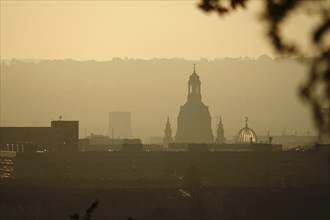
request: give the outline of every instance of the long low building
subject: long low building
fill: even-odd
[[[71,180],[78,180],[82,185],[84,180],[103,181],[161,181],[165,184],[170,181],[178,183],[186,176],[189,166],[197,167],[194,175],[200,176],[204,185],[213,186],[250,187],[260,186],[267,187],[302,187],[317,184],[330,184],[330,145],[318,145],[313,149],[306,151],[177,151],[143,151],[137,146],[131,150],[112,152],[67,152],[17,153],[14,164],[14,178],[24,180],[32,179],[39,180],[56,180],[60,181]]]
[[[7,151],[17,151],[15,152],[34,151],[78,151],[78,145],[79,121],[60,121],[52,121],[50,127],[0,127],[0,150]]]

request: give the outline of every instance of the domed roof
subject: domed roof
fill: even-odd
[[[256,143],[257,141],[257,136],[253,129],[249,128],[246,122],[246,126],[239,131],[237,139],[237,143]]]

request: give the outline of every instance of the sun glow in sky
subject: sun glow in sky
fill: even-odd
[[[286,126],[292,130],[296,129],[300,132],[312,131],[311,119],[306,107],[303,107],[297,95],[298,87],[304,76],[305,69],[297,64],[265,66],[252,67],[259,61],[251,61],[251,69],[239,69],[242,62],[235,61],[238,65],[226,65],[227,60],[213,65],[204,59],[239,57],[257,59],[264,54],[274,57],[279,55],[274,53],[266,36],[264,23],[259,19],[265,1],[248,1],[247,10],[240,9],[227,16],[221,17],[215,13],[207,14],[198,8],[198,1],[110,1],[0,1],[1,11],[0,60],[23,59],[54,59],[95,60],[100,61],[111,60],[115,57],[139,59],[162,58],[185,58],[180,61],[151,61],[147,64],[157,63],[155,67],[144,66],[124,58],[131,65],[119,66],[114,62],[95,65],[91,62],[71,62],[53,61],[48,63],[54,67],[44,70],[47,62],[28,71],[25,67],[16,71],[16,66],[1,66],[1,107],[0,124],[10,126],[35,125],[47,125],[53,116],[60,115],[79,120],[81,127],[97,133],[103,133],[107,130],[106,119],[109,110],[131,111],[134,117],[132,121],[136,137],[158,136],[163,134],[164,118],[171,114],[174,129],[178,107],[185,102],[186,84],[193,62],[197,62],[198,70],[203,82],[203,94],[205,103],[210,106],[212,117],[221,114],[227,123],[226,131],[228,136],[235,134],[242,124],[240,117],[246,115],[255,118],[255,128],[264,135],[269,128],[277,134]],[[283,33],[293,41],[308,45],[311,29],[317,20],[312,16],[304,16],[296,12],[294,18],[288,18]],[[261,109],[263,115],[250,108],[261,104],[266,108]],[[278,115],[274,116],[272,106],[279,107]],[[242,84],[255,93],[245,93]],[[282,94],[272,92],[281,87]],[[29,103],[21,111],[21,103]],[[93,100],[93,105],[85,100]],[[283,110],[282,106],[287,106],[288,110]],[[96,116],[91,118],[91,112]],[[149,103],[161,103],[156,105]]]
[[[1,59],[23,58],[48,59],[63,59],[70,58],[80,60],[94,59],[99,60],[108,60],[114,57],[144,58],[165,57],[179,57],[188,59],[234,57],[257,57],[263,54],[274,55],[268,41],[265,37],[264,26],[258,17],[263,6],[262,1],[249,1],[248,10],[241,9],[228,16],[220,17],[216,13],[206,14],[197,7],[199,1],[102,1],[98,2],[86,1],[47,1],[43,2],[35,1],[1,1]],[[301,27],[307,25],[310,19],[306,18],[301,18],[291,24],[288,32],[299,40],[305,35]]]

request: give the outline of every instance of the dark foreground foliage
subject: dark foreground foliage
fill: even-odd
[[[97,209],[99,203],[100,203],[98,199],[96,199],[92,204],[86,211],[85,216],[83,219],[84,220],[90,220],[94,211]],[[76,220],[80,220],[80,216],[77,214],[73,214],[69,216],[71,217],[69,218]]]
[[[330,30],[330,2],[327,0],[312,1],[304,0],[263,0],[264,8],[261,14],[261,21],[266,24],[266,35],[275,51],[281,55],[299,57],[307,57],[306,52],[302,51],[302,45],[300,45],[293,39],[289,39],[283,36],[282,31],[285,24],[285,20],[290,17],[303,14],[312,17],[317,17],[320,21],[314,25],[312,35],[306,37],[310,42],[308,46],[309,50],[313,50],[315,57],[312,62],[308,64],[310,67],[308,79],[300,89],[300,96],[309,103],[312,109],[314,121],[321,135],[323,134],[328,135],[330,123],[329,117],[330,89],[330,44],[329,40]],[[226,15],[240,8],[247,8],[247,4],[250,0],[201,0],[199,7],[206,12],[215,12],[221,16]]]

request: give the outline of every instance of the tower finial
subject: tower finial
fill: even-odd
[[[245,116],[246,127],[248,124],[248,122],[247,124],[248,120],[248,118],[249,117]]]
[[[195,64],[193,64],[194,66],[194,73],[196,73],[195,68]]]
[[[167,123],[169,123],[169,116],[167,116]]]

